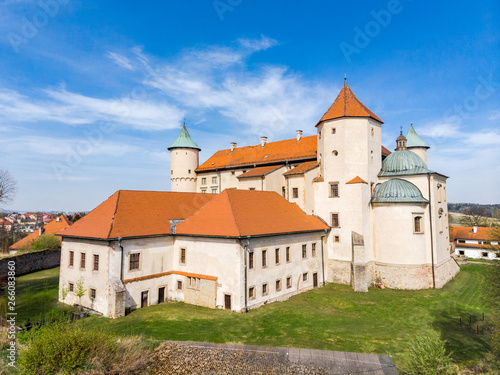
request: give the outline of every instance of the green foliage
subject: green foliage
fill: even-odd
[[[76,282],[75,287],[74,293],[78,298],[79,296],[80,303],[81,305],[81,296],[82,298],[85,294],[87,290],[87,289],[84,288],[84,282],[82,278],[81,278]]]
[[[80,326],[64,321],[59,321],[41,328],[33,332],[25,348],[21,352],[18,360],[18,364],[22,374],[50,374],[60,370],[64,373],[71,373],[76,368],[85,364],[89,358],[112,354],[114,350],[113,340],[102,332],[87,330]]]
[[[429,329],[416,335],[409,341],[407,349],[402,361],[405,373],[414,374],[427,374],[431,375],[446,374],[453,374],[451,358],[450,354],[446,353],[445,342],[436,331]]]
[[[58,249],[62,248],[61,247],[60,239],[52,234],[44,234],[32,241],[31,245],[31,249],[34,250]]]

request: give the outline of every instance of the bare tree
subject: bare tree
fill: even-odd
[[[460,222],[465,225],[470,226],[483,226],[487,224],[487,220],[486,217],[490,214],[487,208],[480,206],[471,206],[467,207],[463,210],[464,215],[466,215],[461,218]]]
[[[10,174],[7,170],[0,170],[0,204],[5,204],[11,202],[17,190],[17,182]]]

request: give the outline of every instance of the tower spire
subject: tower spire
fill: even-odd
[[[396,142],[397,146],[396,151],[405,150],[407,149],[407,139],[403,134],[403,128],[401,125],[400,130],[400,134],[397,138]]]
[[[348,84],[346,82],[347,76],[346,72],[345,70],[344,84],[344,85]]]

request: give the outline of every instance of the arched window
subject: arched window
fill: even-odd
[[[422,217],[420,216],[415,216],[414,219],[414,233],[422,233]]]

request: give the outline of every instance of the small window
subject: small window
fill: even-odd
[[[292,198],[298,198],[298,188],[292,188]]]
[[[185,265],[186,263],[186,250],[185,248],[181,248],[180,251],[180,260],[179,260],[181,265]]]
[[[191,174],[191,169],[188,169],[188,174]]]
[[[212,178],[212,184],[217,184],[217,177],[215,176],[213,177]]]
[[[267,250],[262,250],[262,268],[268,267],[267,266]]]
[[[460,250],[459,253],[459,255],[465,255],[465,251],[464,250]]]
[[[340,236],[334,236],[334,241],[336,242],[340,242]]]
[[[281,249],[277,248],[275,250],[275,263],[278,264],[280,263],[280,250]]]
[[[332,134],[336,134],[336,128],[332,128]]]
[[[255,187],[251,187],[248,189],[254,191],[255,189]]]
[[[308,280],[308,273],[306,272],[307,273],[303,273],[303,274],[302,277],[303,275],[303,280],[304,282]]]
[[[330,197],[339,197],[339,186],[338,182],[334,182],[330,183]]]
[[[282,285],[281,279],[277,279],[279,280],[276,280],[275,287],[276,285],[276,290],[277,292],[281,291],[282,288],[281,283]]]
[[[249,269],[253,269],[254,267],[254,252],[252,251],[253,252],[249,252],[249,253],[248,256],[249,254],[248,263]]]
[[[458,243],[466,243],[466,241],[464,240],[458,240]]]
[[[312,257],[316,257],[317,253],[316,255],[316,243],[312,243]]]
[[[131,271],[135,270],[139,270],[140,262],[140,253],[131,253],[129,259],[129,270]]]
[[[248,291],[249,299],[255,299],[255,287],[250,287]]]
[[[93,257],[93,271],[98,271],[99,269],[99,255],[94,254]]]
[[[207,193],[207,189],[201,189],[201,193],[207,194],[205,193]]]
[[[233,171],[232,170],[231,175],[235,175],[235,171]]]
[[[182,290],[182,281],[178,280],[177,283],[177,290]]]
[[[332,155],[337,156],[338,155],[338,151],[337,150],[333,150],[332,153]]]
[[[422,217],[420,216],[415,216],[414,219],[414,233],[422,233]]]
[[[286,261],[287,263],[291,262],[291,258],[290,247],[286,247]]]
[[[73,292],[74,290],[74,284],[73,283],[69,283],[69,292]]]
[[[212,190],[212,194],[217,194],[217,188],[213,188]]]
[[[498,253],[495,253],[495,257],[498,258],[500,258],[500,252],[496,252]]]
[[[69,267],[73,267],[74,265],[74,251],[69,251]]]
[[[264,296],[268,295],[268,284],[266,283],[265,282],[262,286],[262,295]]]
[[[308,258],[307,257],[307,246],[308,245],[304,244],[302,246],[302,259]]]
[[[95,299],[96,297],[96,289],[91,288],[90,291],[90,297],[91,299]]]
[[[282,195],[284,199],[286,196],[286,191],[285,186],[282,186]]]
[[[488,252],[482,252],[482,257],[488,257],[489,253],[488,255]]]
[[[171,175],[173,175],[173,170],[171,170]]]
[[[207,180],[206,177],[203,177],[201,180],[201,184],[204,185],[206,185]]]
[[[374,136],[374,128],[371,128],[371,135]]]
[[[321,139],[321,132],[318,132],[318,138]]]
[[[339,220],[339,214],[337,213],[332,213],[331,218],[331,226],[335,228],[336,228],[340,227]]]
[[[86,255],[85,253],[81,253],[80,268],[85,269],[86,263],[85,265],[86,261]]]
[[[291,288],[292,286],[292,278],[290,275],[288,278],[287,276],[286,283],[287,289]]]

